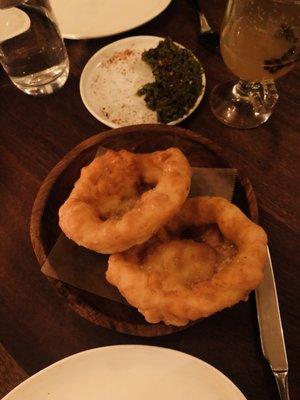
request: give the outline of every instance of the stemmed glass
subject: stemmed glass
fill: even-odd
[[[278,98],[278,94],[275,86],[274,80],[288,73],[300,57],[300,0],[229,0],[226,11],[221,31],[220,47],[223,60],[232,73],[239,78],[238,83],[230,82],[218,85],[213,90],[210,97],[210,106],[215,116],[223,123],[230,126],[244,129],[256,127],[267,121],[270,116]]]

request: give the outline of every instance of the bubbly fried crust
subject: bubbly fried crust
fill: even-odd
[[[137,246],[124,253],[112,255],[109,259],[109,265],[106,275],[108,281],[117,287],[130,304],[136,307],[145,317],[148,322],[155,323],[163,321],[167,324],[182,326],[191,321],[208,316],[247,298],[249,292],[258,286],[263,276],[263,270],[266,259],[267,237],[263,229],[252,222],[243,214],[241,210],[224,199],[216,197],[195,197],[187,200],[179,214],[169,225],[167,229],[172,232],[171,239],[164,235],[162,239],[158,236],[142,246]],[[229,255],[225,261],[214,263],[223,250],[219,251],[219,240],[214,233],[205,235],[204,243],[182,240],[174,240],[172,235],[191,226],[199,227],[205,224],[217,223],[220,231],[224,238],[223,247]],[[206,246],[200,250],[199,246]]]
[[[97,157],[87,166],[82,169],[80,177],[76,183],[69,197],[59,210],[59,225],[67,236],[78,244],[94,251],[106,254],[124,251],[137,244],[145,242],[175,214],[177,213],[187,197],[189,191],[191,178],[191,169],[187,160],[181,151],[175,147],[167,150],[144,154],[136,154],[123,150],[117,152],[110,150],[103,155]]]

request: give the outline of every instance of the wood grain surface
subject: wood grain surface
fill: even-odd
[[[29,97],[14,87],[1,69],[0,76],[0,288],[0,341],[4,347],[0,347],[1,372],[0,377],[1,396],[27,375],[31,375],[61,358],[86,349],[107,345],[133,343],[149,344],[172,348],[194,355],[218,368],[236,384],[249,400],[273,400],[280,399],[268,364],[264,360],[261,352],[254,299],[252,294],[249,301],[219,313],[188,329],[168,336],[153,338],[142,338],[122,334],[94,325],[73,312],[41,273],[30,242],[29,225],[32,206],[40,185],[48,173],[59,160],[76,145],[95,134],[108,129],[92,117],[84,107],[79,94],[79,78],[85,63],[102,46],[129,35],[145,34],[171,37],[194,52],[200,59],[205,69],[207,80],[207,90],[201,106],[181,125],[217,142],[252,181],[258,201],[260,214],[260,222],[268,234],[277,285],[290,369],[290,385],[291,399],[300,398],[299,375],[299,255],[299,139],[299,67],[277,82],[280,98],[272,116],[266,124],[253,130],[243,131],[223,126],[213,116],[209,108],[209,94],[214,85],[233,78],[225,66],[218,51],[201,47],[198,40],[198,19],[187,0],[173,0],[168,8],[157,18],[145,25],[128,33],[109,38],[84,41],[66,41],[71,64],[70,76],[65,86],[54,95],[40,98]],[[218,28],[224,9],[224,0],[212,0],[203,4],[213,26]]]
[[[14,388],[14,387],[28,378],[27,374],[17,363],[4,348],[0,343],[0,396],[1,398]]]

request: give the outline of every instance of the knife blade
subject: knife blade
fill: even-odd
[[[274,375],[281,398],[281,399],[289,400],[287,373],[288,375],[288,363],[282,326],[276,286],[269,249],[267,249],[267,253],[268,257],[264,273],[264,279],[255,291],[257,312],[260,334],[261,345],[264,356],[269,362]]]

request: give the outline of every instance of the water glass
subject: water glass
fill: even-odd
[[[48,0],[0,0],[0,24],[1,28],[0,37],[0,61],[12,82],[20,89],[24,92],[31,95],[43,95],[52,93],[63,86],[67,79],[69,72],[69,62],[67,52]]]

